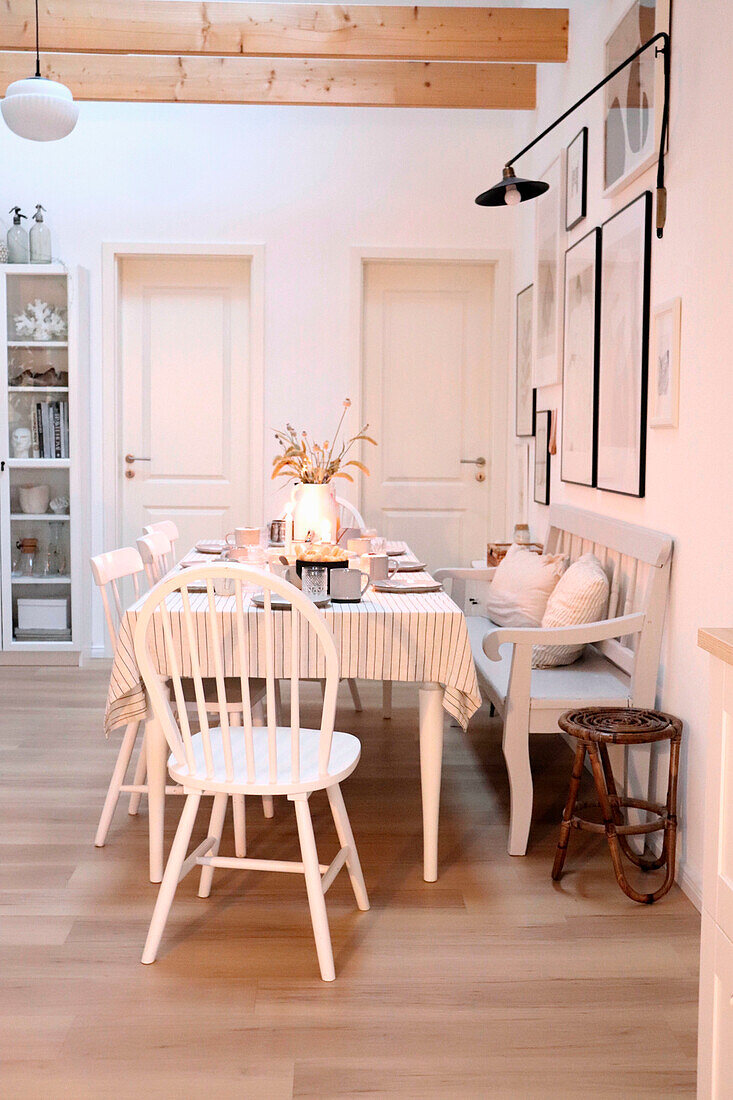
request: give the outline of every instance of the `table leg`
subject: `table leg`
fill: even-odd
[[[423,683],[419,690],[419,722],[423,828],[424,864],[424,880],[428,882],[436,881],[438,876],[438,831],[443,742],[443,700],[444,692],[442,686],[436,683]]]
[[[146,721],[145,745],[147,761],[148,808],[149,820],[149,876],[151,882],[158,883],[162,881],[164,866],[164,834],[165,794],[167,767],[167,745],[162,728],[150,709]]]

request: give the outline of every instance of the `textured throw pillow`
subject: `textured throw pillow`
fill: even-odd
[[[573,626],[597,621],[606,617],[609,597],[609,582],[601,563],[592,553],[587,553],[571,565],[560,579],[549,597],[541,624],[543,628]],[[546,668],[571,664],[580,657],[584,649],[584,645],[533,646],[533,668]]]
[[[514,627],[540,626],[548,599],[565,569],[567,562],[564,555],[538,555],[513,543],[497,568],[489,588],[485,607],[489,617],[497,626]]]

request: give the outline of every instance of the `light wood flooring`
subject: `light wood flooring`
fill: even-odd
[[[364,712],[355,716],[343,684],[338,725],[359,734],[363,744],[362,763],[343,786],[373,906],[368,914],[357,911],[345,873],[339,876],[327,897],[338,979],[331,986],[320,982],[303,883],[299,876],[216,871],[211,899],[197,899],[197,873],[179,887],[157,964],[144,968],[139,959],[157,888],[147,882],[145,802],[135,819],[120,805],[104,850],[91,842],[119,740],[105,741],[100,726],[107,678],[104,670],[0,669],[0,1093],[4,1100],[104,1098],[297,1098],[664,1097],[694,1095],[699,921],[694,908],[678,889],[650,909],[633,904],[617,889],[603,838],[573,834],[565,878],[554,886],[549,872],[572,759],[559,737],[534,739],[536,804],[528,856],[511,858],[505,852],[508,790],[500,746],[500,723],[482,711],[467,734],[447,725],[441,820],[439,882],[427,885],[421,878],[421,824],[415,689],[396,685],[394,719],[382,721],[379,688],[363,684]],[[292,807],[280,799],[273,822],[264,820],[258,800],[247,800],[250,854],[294,859],[297,845]],[[313,796],[313,811],[322,862],[329,862],[337,846],[324,795]],[[169,800],[168,833],[172,834],[182,800]],[[229,820],[222,851],[233,848]]]

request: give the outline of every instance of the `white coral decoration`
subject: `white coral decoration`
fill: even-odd
[[[50,340],[54,338],[64,339],[67,332],[67,324],[65,314],[65,310],[56,308],[37,298],[33,303],[28,304],[24,312],[14,316],[14,322],[18,336],[25,337],[36,340]]]

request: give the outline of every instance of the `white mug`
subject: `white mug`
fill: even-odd
[[[371,551],[371,538],[364,537],[348,538],[347,547],[348,551],[352,552],[358,555],[367,554]]]
[[[386,554],[374,554],[369,556],[367,560],[370,577],[372,581],[382,581],[386,580],[394,574],[399,567],[399,563],[394,559],[388,558]]]
[[[371,581],[368,574],[356,569],[348,568],[346,569],[332,569],[330,576],[330,593],[333,601],[358,602]]]
[[[232,531],[226,534],[225,540],[230,547],[242,547],[259,545],[260,539],[260,528],[237,527]]]

